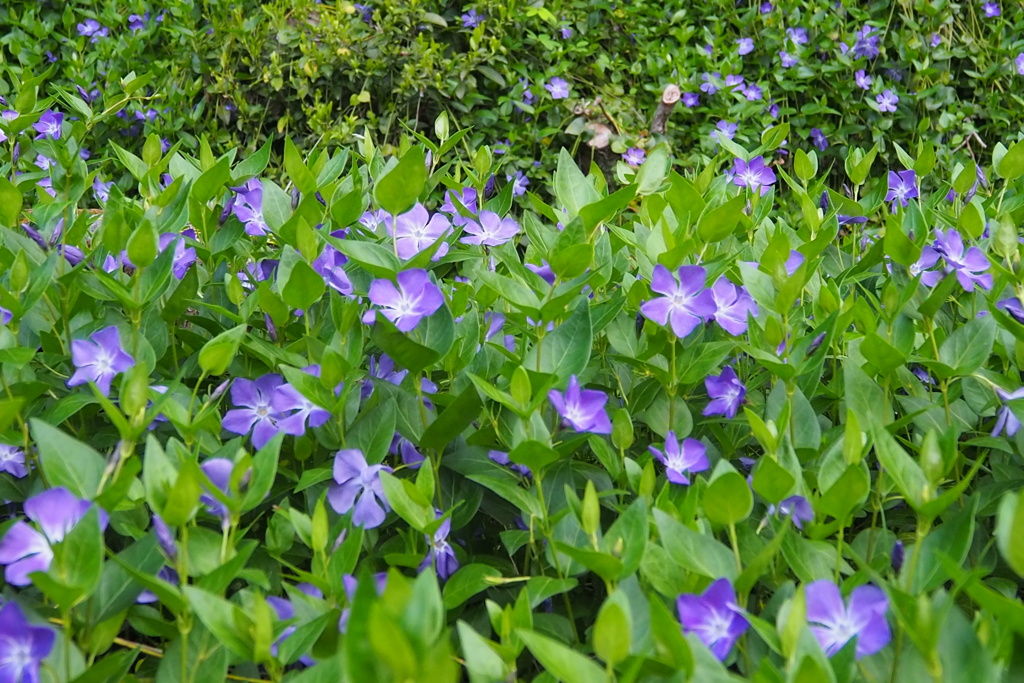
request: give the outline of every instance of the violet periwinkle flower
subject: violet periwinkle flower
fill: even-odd
[[[761,87],[755,84],[749,84],[741,90],[741,94],[749,101],[757,101],[762,99],[763,93]]]
[[[865,70],[859,70],[855,72],[855,82],[857,86],[865,90],[869,90],[872,85],[872,78],[866,74]]]
[[[128,18],[128,27],[132,32],[136,32],[145,28],[146,20],[147,22],[149,16],[148,12],[143,16],[136,14],[130,14]]]
[[[749,627],[749,623],[736,603],[736,594],[730,581],[725,578],[720,578],[709,585],[703,594],[681,594],[677,600],[677,610],[684,633],[694,633],[711,651],[720,660],[725,661],[737,641]]]
[[[492,246],[499,246],[511,240],[519,233],[520,227],[512,217],[501,218],[497,213],[485,210],[480,212],[477,220],[468,222],[464,229],[464,235],[460,240],[463,244]]]
[[[281,375],[274,373],[263,375],[255,381],[243,378],[236,378],[231,387],[231,397],[234,408],[226,413],[222,421],[222,428],[236,434],[247,435],[252,431],[252,443],[255,448],[260,449],[276,434],[282,430],[279,423],[283,416],[275,409],[273,402],[274,392],[284,383]]]
[[[891,565],[894,572],[899,573],[904,563],[905,557],[905,550],[903,542],[898,539],[894,544],[891,553]]]
[[[232,473],[234,469],[234,463],[229,459],[221,457],[206,460],[201,466],[201,470],[214,486],[226,496],[230,494],[230,482]],[[208,512],[213,515],[221,518],[223,527],[229,526],[231,513],[228,507],[207,489],[204,484],[204,492],[200,496],[199,500],[205,505]]]
[[[1024,386],[1010,393],[999,388],[994,389],[1002,403],[997,413],[997,420],[992,433],[994,437],[1004,433],[1009,437],[1014,437],[1019,430],[1021,425],[1019,420],[1006,401],[1024,399]]]
[[[560,29],[560,34],[562,39],[566,40],[570,39],[573,35],[573,29],[568,25],[563,25]]]
[[[360,449],[342,449],[335,456],[333,470],[334,485],[328,490],[327,500],[337,513],[344,514],[352,510],[352,524],[369,529],[376,528],[383,523],[390,508],[384,494],[380,476],[381,471],[392,471],[384,464],[369,465]]]
[[[737,124],[724,120],[719,120],[716,125],[716,130],[714,130],[710,133],[710,137],[716,141],[719,139],[719,135],[723,135],[732,141],[738,128]]]
[[[565,393],[554,389],[550,390],[548,396],[553,406],[566,423],[579,432],[590,432],[596,434],[611,434],[612,426],[605,409],[608,397],[605,393],[597,390],[589,390],[581,389],[576,375],[571,375]]]
[[[994,2],[987,2],[983,4],[983,10],[985,14],[986,18],[993,18],[997,17],[1001,15],[1001,9],[998,3]]]
[[[712,78],[720,78],[721,74],[717,72],[710,73],[704,72],[701,77],[703,82],[699,87],[701,91],[709,95],[714,95],[718,90],[717,85],[713,82]]]
[[[413,443],[396,432],[393,437],[389,450],[390,454],[397,455],[401,458],[403,465],[410,469],[418,469],[426,459],[424,455],[418,451]]]
[[[371,378],[377,378],[395,385],[400,385],[408,373],[408,370],[396,370],[394,361],[384,353],[378,358],[374,356],[370,356],[368,363],[368,377],[363,382],[360,391],[361,400],[367,400],[373,393],[373,384]]]
[[[1016,58],[1014,62],[1019,75],[1024,75],[1024,52],[1021,52]]]
[[[295,619],[295,609],[291,602],[287,599],[275,596],[267,596],[266,601],[274,611],[279,621],[291,621]],[[271,645],[270,649],[271,655],[277,658],[280,644],[297,631],[297,627],[293,624],[289,624],[281,632]],[[304,654],[297,661],[305,667],[314,666],[315,660],[308,654]],[[321,593],[316,597],[322,597],[322,593],[314,587],[310,586],[317,593]]]
[[[765,166],[763,157],[759,155],[748,162],[736,158],[734,162],[734,173],[733,184],[742,187],[746,187],[753,192],[758,192],[762,196],[768,192],[769,187],[776,182],[776,175],[769,167]]]
[[[799,58],[785,51],[780,51],[779,54],[780,61],[783,68],[790,68],[794,66],[799,63]]]
[[[792,277],[804,262],[805,258],[803,254],[795,250],[791,250],[788,258],[784,265],[784,269],[788,276]]]
[[[486,17],[476,12],[475,8],[471,8],[468,12],[461,15],[461,19],[463,24],[463,28],[474,28],[480,25]]]
[[[988,291],[993,287],[993,275],[985,272],[991,265],[979,247],[973,246],[966,250],[961,236],[957,230],[949,229],[947,233],[940,229],[935,229],[936,238],[934,242],[923,249],[919,261],[910,267],[911,276],[921,273],[921,282],[930,287],[936,286],[942,274],[953,272],[966,292],[973,292],[975,284]],[[940,258],[944,259],[945,265],[942,271],[929,270],[937,265]]]
[[[64,115],[60,112],[52,109],[47,109],[40,117],[38,121],[32,125],[39,134],[34,138],[38,140],[44,138],[57,139],[61,138],[62,127]]]
[[[262,208],[262,182],[257,178],[250,178],[243,187],[230,188],[238,193],[231,212],[244,224],[246,234],[253,236],[263,236],[267,234],[268,226],[264,218]]]
[[[165,565],[156,573],[156,578],[176,586],[180,584],[180,577],[177,571],[173,567]],[[136,599],[136,604],[151,604],[157,602],[159,597],[148,589],[141,592]]]
[[[97,20],[89,18],[84,22],[77,24],[76,28],[79,36],[85,37],[89,37],[91,43],[96,43],[100,37],[106,37],[109,33],[109,29],[101,25]]]
[[[478,198],[476,190],[471,187],[465,187],[462,191],[450,190],[446,190],[444,198],[444,202],[439,208],[440,211],[450,215],[452,223],[457,226],[461,226],[473,219],[462,215],[457,208],[456,203],[460,204],[466,211],[474,216],[478,213]]]
[[[51,545],[63,541],[67,533],[79,523],[93,506],[92,502],[79,499],[65,488],[58,487],[42,491],[24,502],[24,511],[27,518],[35,523],[35,527],[20,519],[9,528],[0,543],[0,564],[5,565],[5,579],[10,585],[25,586],[32,584],[29,574],[38,571],[47,571],[53,558]],[[97,508],[100,529],[105,529],[109,518],[104,510]]]
[[[388,233],[394,238],[396,251],[399,258],[410,259],[439,240],[451,227],[449,220],[439,212],[431,215],[421,203],[417,203],[412,209],[396,217],[388,227]],[[448,252],[448,243],[441,243],[431,260],[438,260]]]
[[[23,449],[14,445],[0,443],[0,470],[8,473],[17,478],[24,478],[28,473],[28,469],[25,464],[25,454]]]
[[[6,325],[10,323],[13,318],[13,312],[1,306],[0,307],[0,325]]]
[[[358,222],[369,230],[375,233],[379,233],[378,229],[382,224],[389,232],[392,219],[392,217],[386,210],[380,209],[378,211],[370,210],[363,213]]]
[[[513,184],[512,193],[514,197],[525,195],[527,186],[531,183],[525,175],[520,169],[515,175],[506,175],[506,180]]]
[[[725,86],[734,91],[740,90],[745,82],[743,75],[731,74],[725,76]]]
[[[745,56],[754,50],[754,43],[753,39],[744,37],[737,40],[736,43],[738,46],[738,54],[741,56]]]
[[[408,332],[414,329],[423,318],[436,312],[444,303],[444,297],[437,285],[431,282],[427,271],[420,269],[409,269],[397,274],[397,287],[390,280],[376,279],[371,283],[368,293],[370,301],[381,308],[381,313],[394,324],[399,331]]]
[[[158,515],[154,513],[152,516],[152,526],[159,545],[168,559],[172,561],[177,557],[178,552],[173,533],[164,520]]]
[[[877,29],[868,25],[864,25],[857,33],[857,38],[852,50],[853,58],[862,58],[872,59],[878,56],[880,52],[878,47],[879,37]]]
[[[715,310],[712,317],[719,326],[734,336],[744,334],[748,327],[748,316],[757,316],[759,311],[758,306],[744,287],[736,285],[721,275],[710,290],[714,302]]]
[[[773,504],[769,506],[767,511],[768,515],[779,514],[792,520],[797,529],[803,530],[803,522],[813,521],[814,517],[814,513],[811,504],[805,497],[798,495],[793,495],[782,500],[777,506]]]
[[[37,154],[34,163],[37,167],[44,171],[46,171],[56,164],[56,161],[42,154]]]
[[[540,277],[550,285],[554,285],[556,279],[556,275],[547,261],[543,260],[541,266],[529,263],[524,264],[526,268]]]
[[[799,45],[806,44],[809,39],[806,29],[799,27],[792,28],[788,28],[786,31],[787,36],[794,44]]]
[[[933,32],[931,36],[930,43],[930,47],[934,48],[938,47],[942,41],[942,37],[937,33]]]
[[[446,518],[432,536],[426,536],[428,547],[428,553],[418,570],[422,571],[428,566],[433,565],[439,579],[443,581],[449,577],[458,569],[459,565],[456,555],[448,540],[451,527],[451,518]],[[442,516],[441,511],[435,511],[438,518]]]
[[[821,129],[817,128],[812,128],[810,131],[810,138],[812,142],[819,151],[823,151],[827,149],[829,145],[827,138]]]
[[[271,399],[271,403],[277,416],[277,425],[280,430],[289,435],[298,436],[305,434],[308,422],[309,427],[320,427],[328,421],[331,415],[329,411],[315,404],[299,392],[295,387],[288,383],[283,383],[274,389]]]
[[[0,680],[16,683],[38,683],[40,679],[40,667],[42,662],[51,653],[55,640],[55,632],[46,626],[36,626],[29,623],[17,603],[9,600],[0,609]]]
[[[688,108],[692,108],[696,107],[699,103],[699,97],[696,93],[690,92],[683,92],[681,98],[682,102],[684,106]]]
[[[313,270],[323,278],[326,284],[344,296],[352,297],[353,293],[353,286],[343,266],[349,260],[337,249],[333,245],[327,244],[312,265]]]
[[[558,100],[568,98],[570,94],[570,87],[568,81],[556,76],[551,79],[544,87],[549,93],[553,100]]]
[[[907,207],[910,199],[919,197],[918,190],[916,184],[916,174],[914,170],[906,170],[900,172],[888,171],[888,191],[885,198],[885,201],[891,202],[891,209],[895,214],[897,202],[901,207]]]
[[[160,251],[165,251],[173,242],[174,248],[174,254],[172,258],[172,272],[175,278],[181,280],[185,275],[188,269],[196,262],[197,254],[195,249],[187,246],[184,236],[178,233],[165,233],[159,236],[158,247]]]
[[[658,264],[654,269],[651,281],[651,290],[664,295],[645,302],[640,307],[641,314],[658,324],[664,326],[670,324],[674,335],[681,339],[685,337],[704,320],[714,315],[716,310],[714,295],[705,288],[706,270],[700,266],[682,266],[677,270],[678,280],[665,266]]]
[[[532,471],[526,466],[512,462],[507,452],[495,450],[490,450],[487,455],[489,459],[498,464],[502,465],[519,474],[526,477],[532,477]]]
[[[690,485],[690,480],[687,475],[707,470],[710,466],[706,454],[706,449],[703,443],[693,438],[677,439],[674,431],[669,430],[666,435],[664,447],[664,452],[652,446],[647,447],[651,453],[665,468],[667,478],[672,483],[682,485]]]
[[[645,151],[641,148],[631,147],[622,155],[622,160],[627,164],[634,167],[641,165],[644,162],[646,155]]]
[[[1024,325],[1024,306],[1022,306],[1021,300],[1015,297],[1011,297],[997,302],[996,307],[1004,311],[1015,319],[1019,323]]]
[[[844,603],[839,589],[831,580],[816,580],[805,587],[807,621],[827,656],[834,656],[852,638],[857,637],[856,652],[857,659],[876,653],[886,646],[891,638],[891,631],[885,616],[888,608],[888,600],[881,588],[871,585],[863,585],[856,588],[850,594],[848,603]]]
[[[726,366],[719,376],[708,376],[705,380],[705,384],[709,397],[712,399],[702,412],[703,416],[723,415],[728,419],[733,419],[744,399],[746,392],[745,386],[741,383],[732,367]]]
[[[106,203],[109,198],[109,194],[110,190],[113,185],[113,181],[102,182],[98,176],[96,176],[93,181],[92,188],[97,201],[101,203]]]
[[[881,94],[876,95],[876,101],[880,112],[884,112],[893,113],[897,111],[897,105],[899,101],[899,97],[890,89],[886,89]]]
[[[109,395],[112,380],[118,373],[125,372],[135,364],[134,358],[125,352],[121,344],[119,332],[117,326],[110,326],[92,334],[87,340],[72,340],[72,362],[76,370],[66,384],[71,387],[93,382],[104,396]]]

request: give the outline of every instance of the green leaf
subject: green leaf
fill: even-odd
[[[606,677],[603,670],[593,660],[551,638],[532,631],[517,629],[516,633],[529,649],[548,673],[563,683],[606,683]]]
[[[1011,568],[1020,576],[1024,577],[1024,543],[1019,542],[1024,536],[1024,507],[1021,503],[1021,491],[1006,493],[1001,500],[998,511],[996,530],[996,540],[1001,554]]]
[[[506,679],[506,666],[503,659],[495,650],[497,646],[481,636],[469,625],[465,622],[460,620],[457,624],[457,628],[462,654],[471,683],[490,683]]]
[[[1000,159],[996,165],[996,171],[999,176],[1005,179],[1012,181],[1024,174],[1024,142],[1017,142],[1009,147],[1005,155]]]
[[[875,451],[879,461],[907,501],[916,511],[920,511],[931,497],[931,488],[921,468],[883,427],[874,424],[870,429],[875,443]]]
[[[698,223],[698,234],[705,242],[712,243],[723,240],[733,233],[742,215],[746,199],[743,195],[738,195],[715,208],[705,211]]]
[[[272,437],[253,457],[252,466],[252,474],[248,488],[245,492],[241,508],[241,512],[248,512],[264,502],[274,483],[278,468],[279,454],[284,435],[279,432]]]
[[[446,355],[454,343],[455,333],[454,321],[447,305],[443,305],[435,313],[421,320],[415,329],[407,333],[399,332],[390,321],[379,315],[374,323],[371,335],[372,341],[380,347],[398,364],[414,373],[418,373],[438,361]]]
[[[501,571],[487,564],[470,564],[459,568],[445,583],[443,593],[443,598],[445,609],[450,610],[455,609],[477,594],[495,585],[493,579],[502,577]]]
[[[870,481],[863,465],[858,464],[848,466],[843,473],[822,496],[818,504],[818,509],[826,515],[831,515],[842,523],[846,520],[847,515],[864,502],[870,490]]]
[[[809,154],[801,149],[797,149],[794,156],[794,165],[796,174],[801,181],[806,182],[811,179],[816,175],[818,168],[818,159],[815,151],[811,150]]]
[[[523,363],[527,370],[556,375],[561,381],[565,381],[572,375],[578,375],[585,369],[589,361],[592,347],[592,328],[589,299],[583,298],[573,313],[567,320],[530,349]]]
[[[244,660],[251,660],[253,656],[253,646],[252,635],[253,623],[243,610],[237,605],[211,593],[193,586],[186,585],[182,589],[196,615],[206,628],[226,647]]]
[[[240,184],[245,180],[251,177],[261,174],[266,168],[269,162],[273,140],[268,138],[262,148],[257,152],[248,156],[238,163],[233,170],[233,183]]]
[[[384,471],[380,473],[385,499],[396,514],[418,531],[423,532],[427,525],[434,520],[433,506],[409,480],[399,479]]]
[[[568,210],[570,220],[578,215],[583,207],[600,201],[601,197],[591,182],[581,171],[572,157],[566,149],[562,148],[559,153],[559,157],[555,177],[555,194],[560,203]]]
[[[218,376],[225,372],[237,353],[241,342],[247,330],[247,326],[243,324],[225,331],[206,342],[200,351],[198,361],[201,369],[209,376]]]
[[[0,177],[0,226],[13,229],[18,227],[23,201],[22,194],[15,185],[5,178]]]
[[[282,299],[292,308],[305,311],[322,297],[326,289],[324,278],[314,270],[292,246],[285,245],[283,249],[277,276],[277,281]]]
[[[512,462],[528,467],[533,473],[538,474],[549,465],[559,460],[559,452],[550,447],[547,443],[535,440],[527,440],[522,442],[509,452],[509,457]]]
[[[769,503],[776,504],[786,497],[796,484],[796,478],[772,457],[765,456],[760,458],[753,475],[753,489]]]
[[[104,458],[89,446],[67,435],[60,430],[34,417],[30,422],[32,439],[38,449],[41,468],[47,482],[53,487],[62,486],[80,498],[90,500],[97,494],[106,464]]]
[[[632,619],[628,600],[622,590],[615,590],[605,601],[598,613],[593,632],[594,651],[602,661],[613,667],[623,661],[629,656],[632,637]]]
[[[670,155],[667,144],[661,143],[652,150],[637,172],[635,178],[636,194],[642,196],[653,194],[659,190],[665,181],[670,169]]]
[[[745,478],[733,469],[724,458],[715,469],[710,483],[704,495],[705,504],[704,509],[706,517],[712,522],[724,525],[736,524],[747,518],[752,510],[753,504],[753,496]]]
[[[996,330],[996,321],[990,316],[982,316],[973,319],[956,329],[942,344],[939,350],[939,360],[953,369],[955,375],[968,375],[979,369],[992,352]]]
[[[662,545],[676,563],[683,569],[713,579],[724,577],[735,580],[737,569],[734,556],[728,548],[712,537],[701,534],[685,526],[659,509],[654,509],[654,518],[658,528]]]
[[[137,571],[148,574],[156,574],[165,563],[165,559],[159,548],[155,534],[150,533],[116,555],[121,562],[108,562],[104,564],[100,580],[92,599],[94,607],[87,609],[87,613],[94,614],[97,622],[109,619],[132,606],[143,589],[124,568],[121,563],[134,567]]]
[[[289,177],[297,188],[304,194],[309,195],[315,194],[318,188],[316,179],[306,166],[302,158],[301,154],[295,146],[290,137],[285,137],[285,152],[284,157],[285,163],[285,167]]]
[[[409,149],[392,170],[375,182],[374,195],[379,205],[394,216],[404,213],[414,205],[425,188],[427,176],[423,147],[416,146]]]
[[[49,576],[65,586],[77,588],[81,597],[90,596],[99,583],[103,565],[104,547],[102,532],[100,528],[97,506],[93,505],[77,524],[66,534],[64,538],[54,549],[54,558],[48,571]]]

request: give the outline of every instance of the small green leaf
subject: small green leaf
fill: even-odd
[[[396,216],[408,211],[416,202],[425,188],[427,176],[423,147],[416,146],[409,149],[392,170],[377,180],[374,189],[374,195],[378,203],[383,209]]]
[[[104,458],[89,446],[67,435],[60,430],[34,417],[30,422],[32,438],[39,452],[40,465],[48,483],[52,486],[62,486],[80,498],[90,500],[97,494],[106,464]]]
[[[225,331],[208,341],[200,350],[198,360],[200,367],[207,375],[216,376],[223,374],[231,363],[238,351],[242,339],[245,335],[248,326],[243,324]]]

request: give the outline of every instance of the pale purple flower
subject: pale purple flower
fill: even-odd
[[[37,154],[34,163],[37,167],[44,171],[46,171],[56,164],[56,161],[42,154]]]
[[[570,39],[573,35],[573,29],[568,25],[563,25],[560,29],[560,34],[562,39],[566,40]]]
[[[109,194],[110,190],[113,185],[113,181],[102,182],[98,175],[94,179],[92,187],[95,196],[98,202],[105,203],[109,200]]]
[[[237,193],[231,212],[244,224],[246,234],[253,236],[262,236],[267,234],[268,226],[263,216],[262,197],[262,182],[256,178],[251,178],[244,186],[232,189]]]
[[[695,439],[687,438],[681,441],[676,438],[674,431],[670,430],[666,435],[664,452],[652,446],[647,447],[652,455],[665,466],[666,474],[669,481],[675,484],[686,485],[690,484],[689,474],[707,470],[710,466],[706,454],[706,449],[703,443]]]
[[[711,291],[705,289],[706,270],[702,267],[693,265],[680,267],[677,272],[679,280],[664,266],[659,264],[654,268],[651,281],[651,290],[664,296],[644,302],[640,308],[641,314],[660,325],[664,326],[670,323],[673,333],[680,339],[684,338],[704,320],[714,315],[716,310],[714,297]]]
[[[821,129],[817,128],[812,128],[810,131],[810,138],[812,142],[819,151],[823,151],[827,149],[829,145],[827,138]]]
[[[734,175],[733,184],[742,187],[747,187],[753,192],[758,192],[762,196],[768,192],[769,187],[776,182],[776,176],[770,168],[765,166],[763,157],[759,155],[748,162],[736,158],[734,162]]]
[[[773,8],[773,3],[766,1],[761,4],[759,9],[761,14],[767,14],[772,12]]]
[[[412,269],[398,273],[397,278],[398,286],[388,280],[376,279],[370,285],[368,296],[371,302],[381,307],[381,313],[402,332],[408,332],[415,328],[423,318],[432,314],[444,304],[444,297],[440,289],[430,281],[427,271],[420,269]]]
[[[725,86],[734,91],[740,90],[746,81],[742,75],[735,74],[731,74],[725,76]]]
[[[792,28],[788,28],[786,31],[787,36],[794,44],[799,45],[806,44],[809,39],[806,29],[799,27]]]
[[[55,633],[50,627],[33,625],[27,621],[21,609],[15,601],[8,601],[0,609],[0,681],[15,683],[39,683],[41,662],[51,653],[55,640]]]
[[[684,633],[694,633],[711,651],[718,659],[725,661],[737,641],[749,627],[749,623],[736,603],[736,595],[730,580],[722,577],[709,585],[703,594],[683,594],[677,598],[677,610]]]
[[[877,102],[879,111],[884,113],[886,112],[893,113],[897,111],[897,105],[899,101],[899,97],[890,89],[886,89],[875,97]]]
[[[710,290],[715,304],[715,311],[712,317],[720,326],[732,335],[740,335],[746,332],[748,325],[748,315],[757,316],[759,311],[757,305],[744,287],[736,285],[721,275]]]
[[[497,213],[485,210],[480,213],[477,221],[469,221],[465,226],[464,235],[460,240],[463,244],[492,246],[499,246],[513,239],[519,232],[520,227],[512,217],[501,218]]]
[[[39,133],[35,139],[41,139],[45,138],[58,139],[61,137],[63,119],[64,117],[63,113],[48,108],[40,117],[38,121],[33,124],[33,128]]]
[[[761,87],[755,84],[748,84],[742,89],[741,94],[749,101],[757,101],[762,99],[763,93]]]
[[[544,87],[549,93],[554,100],[558,100],[568,98],[570,94],[570,87],[568,81],[556,76],[551,79]]]
[[[719,135],[722,135],[731,140],[733,139],[738,128],[737,124],[724,120],[719,120],[716,126],[716,130],[713,130],[710,134],[711,139],[719,140]]]
[[[184,236],[178,233],[165,233],[159,236],[158,248],[162,252],[174,244],[174,254],[172,258],[172,272],[175,278],[182,279],[185,275],[188,269],[196,262],[197,254],[195,249],[187,246]]]
[[[1024,325],[1024,307],[1021,302],[1017,297],[1011,297],[997,302],[996,306],[1014,318],[1018,322]]]
[[[937,33],[933,32],[931,36],[930,43],[930,47],[935,48],[941,44],[942,40],[941,36]]]
[[[631,147],[622,155],[622,160],[627,164],[634,167],[641,165],[644,162],[646,155],[645,151],[641,148]]]
[[[294,386],[288,383],[283,383],[274,389],[271,398],[271,402],[273,409],[277,415],[277,425],[280,430],[287,434],[297,436],[305,434],[308,422],[309,427],[319,427],[326,423],[332,415],[329,411],[315,404],[298,391]],[[318,372],[310,372],[310,368],[305,369],[309,374],[318,375],[319,367],[313,366]]]
[[[892,211],[895,212],[897,203],[903,207],[908,207],[910,199],[919,197],[918,190],[916,184],[916,174],[914,170],[906,170],[900,172],[888,171],[888,191],[885,198],[885,201],[891,202]]]
[[[0,443],[0,470],[8,473],[17,478],[24,478],[28,473],[28,469],[25,464],[25,454],[23,449],[13,445]]]
[[[803,254],[795,250],[791,250],[788,258],[784,265],[784,268],[788,276],[792,277],[804,262],[805,258]]]
[[[461,191],[447,190],[444,197],[445,201],[439,208],[440,211],[449,214],[452,222],[455,226],[461,226],[473,219],[464,216],[460,213],[456,205],[456,201],[469,213],[475,215],[478,213],[478,200],[477,191],[471,187],[466,187]]]
[[[699,98],[698,94],[691,92],[683,92],[681,99],[683,104],[688,108],[692,108],[696,107],[699,103]]]
[[[716,79],[721,77],[720,72],[714,72],[710,74],[706,72],[701,75],[702,81],[703,81],[699,88],[703,92],[709,95],[714,95],[718,90],[717,85],[713,82],[712,77]]]
[[[424,455],[418,451],[413,443],[396,432],[389,448],[389,453],[400,456],[403,464],[410,469],[418,469],[426,459]]]
[[[35,528],[22,519],[10,526],[0,542],[0,564],[5,565],[5,580],[13,586],[26,586],[32,583],[30,574],[37,571],[47,571],[53,558],[51,545],[63,541],[67,533],[79,523],[93,506],[91,502],[80,499],[61,486],[43,491],[26,500],[23,506],[26,517],[36,524]],[[97,508],[100,529],[105,529],[109,518],[104,510]]]
[[[863,58],[872,59],[878,56],[880,52],[878,47],[879,37],[877,29],[865,24],[857,33],[857,38],[852,49],[853,58]]]
[[[220,457],[207,459],[201,466],[201,470],[214,486],[226,496],[230,494],[230,483],[235,464],[227,458]],[[204,491],[198,499],[203,503],[210,514],[220,517],[225,528],[230,524],[231,512],[227,506],[208,490],[204,483]]]
[[[542,261],[542,265],[540,266],[526,262],[525,267],[543,279],[550,285],[554,285],[556,278],[556,276],[547,261]]]
[[[255,381],[243,378],[236,378],[231,387],[231,398],[235,408],[227,412],[222,421],[222,428],[235,434],[246,435],[252,432],[252,441],[255,448],[260,449],[276,434],[282,430],[279,422],[283,416],[275,409],[273,402],[274,392],[284,383],[281,375],[274,373],[263,375]]]
[[[335,484],[330,487],[327,494],[328,502],[337,513],[344,514],[352,510],[352,524],[368,529],[376,528],[383,523],[390,508],[384,494],[380,476],[381,471],[391,471],[386,465],[381,464],[369,465],[360,449],[342,449],[335,455],[333,474]]]
[[[145,24],[148,19],[148,12],[144,17],[137,14],[130,14],[128,18],[128,27],[132,32],[136,32],[145,28]]]
[[[375,233],[379,233],[378,228],[383,225],[386,229],[390,229],[392,217],[387,211],[380,209],[378,210],[369,210],[363,213],[358,222],[369,230]]]
[[[1001,9],[998,3],[994,2],[988,2],[983,4],[983,10],[985,14],[986,18],[993,18],[997,17],[1001,15]]]
[[[76,28],[80,36],[85,37],[89,37],[91,43],[96,43],[100,37],[106,37],[109,33],[109,28],[102,26],[97,20],[89,18],[84,22],[77,24]]]
[[[517,170],[515,175],[506,175],[506,180],[514,185],[513,186],[512,193],[514,197],[518,197],[524,195],[530,182],[529,180],[521,170]]]
[[[1016,58],[1014,62],[1019,75],[1024,75],[1024,52],[1021,52]]]
[[[471,8],[468,12],[460,16],[463,24],[463,28],[474,28],[480,25],[486,17],[476,12],[475,8]]]
[[[805,586],[807,620],[827,656],[831,657],[841,650],[851,638],[857,637],[856,652],[857,659],[876,653],[886,646],[891,639],[891,631],[885,615],[888,609],[888,600],[881,588],[871,585],[861,585],[851,592],[848,602],[844,603],[839,588],[829,580],[821,579]]]
[[[610,434],[613,429],[605,408],[608,398],[604,392],[593,390],[581,390],[577,377],[573,374],[569,380],[565,393],[553,389],[548,392],[549,399],[560,416],[574,429],[579,432],[589,432],[597,434]]]
[[[343,266],[347,261],[346,257],[332,245],[327,244],[312,265],[313,270],[321,276],[326,284],[345,296],[353,296],[353,286]]]
[[[745,56],[754,50],[754,43],[753,39],[744,37],[737,40],[736,42],[738,46],[738,54],[741,56]]]
[[[785,51],[780,51],[779,56],[781,63],[782,67],[786,68],[790,68],[794,66],[799,63],[799,58]]]
[[[390,383],[394,385],[400,385],[408,373],[408,370],[396,370],[394,361],[384,353],[378,358],[374,356],[370,356],[368,363],[368,377],[364,380],[360,389],[360,395],[362,400],[368,399],[373,393],[374,386],[371,378],[376,378]]]
[[[118,327],[110,326],[96,332],[86,340],[72,340],[72,361],[76,371],[66,383],[70,388],[92,381],[104,396],[108,395],[113,378],[118,374],[126,371],[134,365],[134,358],[125,352],[121,345]]]
[[[903,565],[905,558],[905,550],[903,542],[898,539],[894,544],[891,553],[891,565],[894,572],[899,573]]]
[[[965,291],[972,292],[976,284],[987,291],[993,287],[993,275],[985,272],[990,267],[990,263],[980,248],[973,246],[966,250],[961,235],[956,230],[950,229],[945,233],[940,229],[935,229],[936,238],[933,244],[924,248],[920,259],[911,270],[911,275],[936,265],[939,257],[945,259],[944,273],[954,272]],[[930,271],[922,274],[922,282],[928,286],[934,286],[940,278],[940,272]]]
[[[432,564],[439,579],[443,581],[450,577],[458,568],[459,564],[453,549],[448,541],[451,527],[450,517],[444,520],[432,536],[425,536],[429,547],[428,553],[419,569],[421,571]],[[442,516],[441,511],[435,511],[437,518]]]
[[[769,506],[767,512],[769,516],[778,513],[785,517],[790,517],[797,528],[803,530],[803,522],[813,521],[814,517],[814,513],[811,504],[805,497],[798,495],[794,495],[784,499],[776,506],[773,504]]]
[[[421,203],[417,203],[412,209],[394,218],[393,229],[387,231],[393,236],[398,257],[402,259],[410,259],[420,252],[432,245],[439,239],[451,228],[451,224],[447,218],[439,212],[431,215]],[[432,260],[437,260],[445,255],[448,251],[448,243],[442,243],[435,253]]]
[[[745,386],[741,383],[732,367],[726,366],[719,376],[708,376],[705,380],[705,384],[709,397],[712,399],[702,412],[703,416],[723,415],[728,419],[733,419],[744,399],[746,392]]]
[[[294,606],[290,600],[275,596],[267,596],[266,601],[274,611],[279,621],[285,622],[294,620],[296,616]],[[280,644],[297,631],[297,627],[293,624],[288,624],[280,633],[270,647],[270,653],[277,658]],[[310,584],[298,584],[296,588],[312,597],[323,598],[321,591]],[[304,666],[309,667],[315,665],[315,660],[308,654],[303,654],[297,661]]]
[[[1007,392],[999,388],[994,389],[1002,403],[997,413],[997,420],[992,433],[994,437],[1004,433],[1009,437],[1013,437],[1019,431],[1021,424],[1017,417],[1012,411],[1007,401],[1024,399],[1024,386],[1012,392]]]

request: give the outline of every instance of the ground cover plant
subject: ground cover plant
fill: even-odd
[[[1024,430],[1024,287],[1021,275],[1024,157],[1019,118],[983,99],[955,100],[956,112],[977,106],[993,123],[933,137],[907,121],[931,121],[890,83],[871,81],[870,113],[804,139],[806,107],[772,113],[736,88],[766,87],[710,73],[692,93],[722,118],[693,131],[633,136],[620,130],[589,156],[558,142],[599,133],[558,108],[577,105],[572,72],[551,73],[533,96],[544,104],[506,130],[483,114],[472,130],[456,124],[468,111],[441,112],[386,137],[364,120],[359,135],[320,140],[254,135],[237,146],[182,111],[148,114],[164,69],[111,71],[98,93],[73,91],[39,53],[19,43],[27,57],[6,70],[0,126],[0,483],[7,510],[0,528],[0,680],[25,681],[836,681],[1000,681],[1020,678]],[[145,31],[205,41],[181,28],[191,15],[172,3],[163,18],[138,6],[126,32],[112,29],[115,15],[60,15],[87,70]],[[992,60],[991,82],[1013,76],[1012,8],[990,3],[970,10],[1003,32],[979,53],[966,38],[948,48]],[[862,89],[872,49],[889,44],[889,22],[850,31],[842,87]],[[773,24],[724,43],[739,56],[810,41],[805,28]],[[503,10],[484,4],[459,9],[459,23],[473,35]],[[780,9],[750,6],[738,25],[782,20]],[[388,12],[366,7],[345,18],[364,26],[384,25]],[[529,152],[500,134],[549,142]],[[124,113],[139,122],[133,135],[120,135]],[[591,25],[567,22],[562,41]]]

